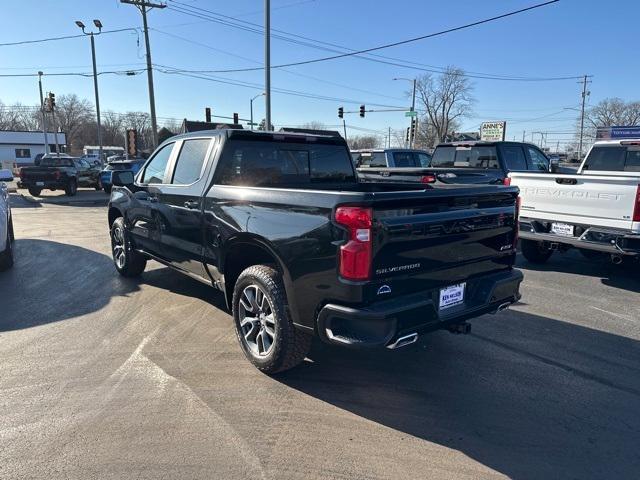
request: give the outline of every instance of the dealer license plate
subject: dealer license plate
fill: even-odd
[[[465,283],[461,283],[461,284],[449,286],[440,290],[440,294],[439,309],[441,310],[463,303],[464,299]]]
[[[558,235],[567,236],[574,236],[574,227],[575,226],[562,223],[552,223],[551,227],[551,231],[556,234]]]

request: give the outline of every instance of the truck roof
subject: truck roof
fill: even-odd
[[[438,147],[453,146],[457,147],[476,146],[495,146],[501,144],[534,145],[534,144],[530,142],[512,141],[483,141],[479,140],[477,141],[468,141],[448,142],[444,142],[437,145],[436,148]]]
[[[169,138],[166,142],[187,138],[210,136],[220,136],[246,138],[257,138],[261,137],[268,138],[296,138],[301,140],[313,138],[317,139],[321,139],[325,142],[329,142],[338,144],[347,144],[342,137],[328,134],[324,135],[318,134],[283,131],[255,131],[240,129],[218,129],[214,130],[205,130],[180,134]]]
[[[594,146],[619,145],[629,145],[631,144],[636,145],[640,145],[640,138],[623,138],[625,139],[603,140],[597,140],[594,144]]]

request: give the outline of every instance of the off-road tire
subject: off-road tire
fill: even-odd
[[[147,260],[145,256],[135,251],[132,246],[130,241],[129,234],[126,228],[122,217],[118,217],[112,224],[110,232],[112,252],[112,256],[116,270],[124,277],[135,277],[141,275],[146,267]],[[122,259],[118,256],[122,254]]]
[[[290,314],[285,290],[279,273],[271,267],[264,265],[254,265],[244,270],[237,279],[234,289],[232,304],[235,327],[238,340],[245,355],[250,362],[262,372],[271,375],[293,368],[302,362],[308,353],[311,346],[312,336],[294,327]],[[274,330],[273,348],[264,356],[257,356],[251,349],[245,339],[240,322],[240,301],[245,288],[256,284],[265,295],[269,303],[275,321]]]
[[[521,239],[520,242],[520,246],[523,256],[530,262],[536,264],[542,264],[546,263],[553,253],[553,250],[544,247],[542,243],[531,240]]]
[[[35,196],[40,196],[42,189],[38,188],[28,188],[29,194],[32,196],[37,197]]]

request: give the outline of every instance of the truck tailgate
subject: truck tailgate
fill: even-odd
[[[411,199],[410,205],[395,205],[391,202],[376,202],[374,206],[374,235],[373,280],[379,280],[405,277],[408,281],[404,285],[404,291],[416,291],[454,283],[465,278],[511,268],[515,247],[516,201],[517,189],[487,186],[473,189],[444,187],[430,190],[426,196]]]
[[[37,167],[31,167],[27,168],[22,168],[22,176],[23,180],[40,181],[52,181],[57,180],[60,176],[60,172],[57,168]]]
[[[511,173],[512,185],[520,187],[521,205],[521,216],[541,220],[552,220],[574,224],[582,224],[631,230],[640,226],[634,225],[632,221],[640,177],[607,176],[593,175],[555,175],[535,173]]]

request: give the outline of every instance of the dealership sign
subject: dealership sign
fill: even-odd
[[[481,124],[480,135],[482,141],[502,141],[505,139],[506,127],[506,121],[499,121],[497,122],[485,122]]]
[[[609,127],[598,127],[596,137],[597,140],[612,139],[619,139],[632,138],[636,139],[640,138],[640,126],[613,126]]]

